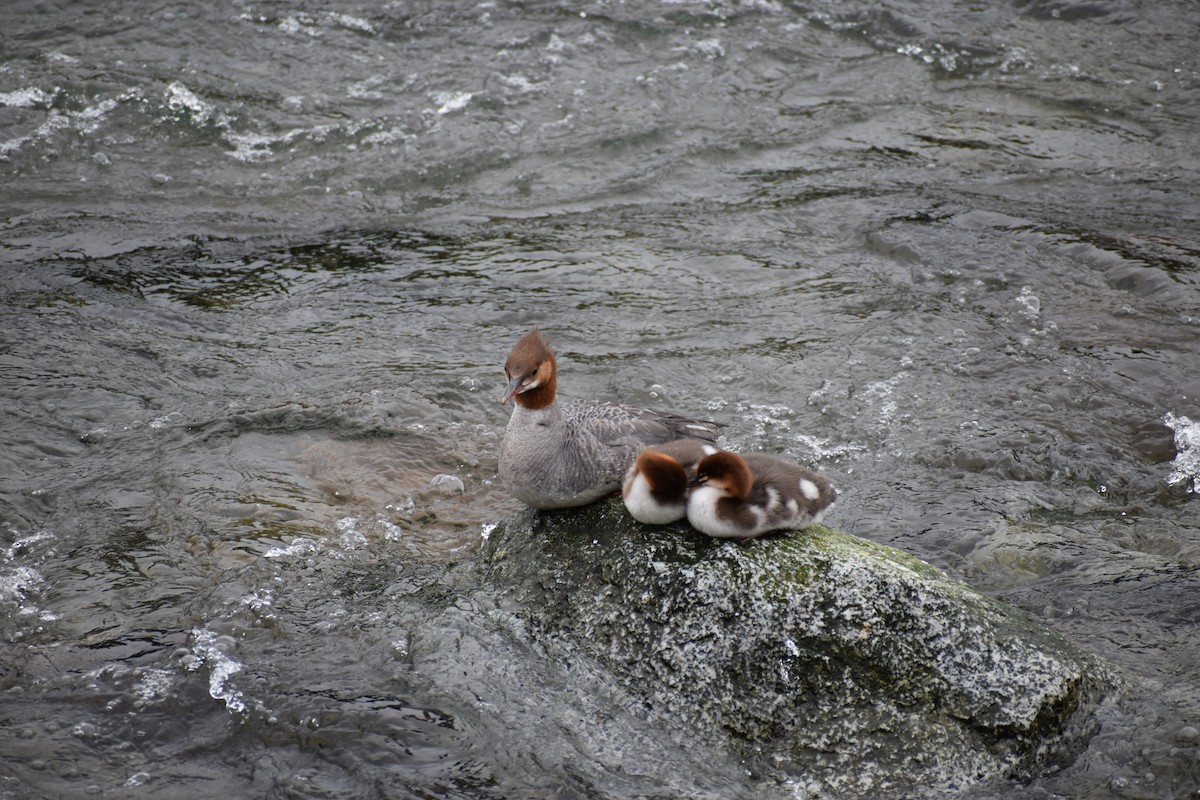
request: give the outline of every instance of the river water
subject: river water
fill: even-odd
[[[0,797],[556,798],[834,796],[804,777],[755,774],[720,745],[650,728],[606,675],[547,659],[465,570],[491,526],[518,507],[496,480],[503,359],[521,333],[539,324],[559,351],[563,394],[644,404],[724,420],[728,446],[787,454],[829,473],[843,494],[831,525],[908,551],[1036,617],[1115,666],[1126,686],[1096,711],[1102,727],[1075,761],[1053,774],[973,785],[949,797],[1195,797],[1200,786],[1200,84],[1194,3],[1022,0],[1002,3],[826,2],[235,2],[6,0],[0,45]]]

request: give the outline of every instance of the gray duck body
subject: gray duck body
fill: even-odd
[[[534,329],[517,343],[504,367],[509,381],[502,403],[512,396],[516,402],[500,451],[499,474],[506,487],[523,503],[542,510],[585,505],[619,490],[638,453],[645,448],[684,438],[715,441],[721,426],[717,423],[620,404],[577,399],[558,403],[556,397],[556,366],[554,355],[539,332]]]

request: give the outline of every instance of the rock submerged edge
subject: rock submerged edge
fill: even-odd
[[[1070,762],[1096,727],[1089,712],[1113,687],[1115,677],[1102,663],[1021,612],[992,599],[904,552],[823,526],[765,537],[744,545],[707,538],[684,525],[645,527],[628,516],[618,498],[580,508],[551,512],[521,511],[492,531],[481,552],[486,577],[544,641],[588,654],[609,669],[643,705],[646,717],[667,727],[695,726],[724,735],[753,771],[812,777],[844,797],[906,797],[962,788],[983,779],[1034,775]]]

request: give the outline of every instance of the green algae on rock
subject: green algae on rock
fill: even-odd
[[[579,650],[602,663],[642,702],[647,719],[723,733],[754,770],[809,776],[845,797],[909,796],[967,786],[982,779],[1037,773],[1073,756],[1091,733],[1088,707],[1102,697],[1112,680],[1104,667],[1022,613],[978,593],[931,566],[900,551],[820,526],[740,544],[706,538],[684,525],[651,528],[635,522],[615,499],[580,509],[518,513],[492,532],[483,552],[486,572],[546,644]]]

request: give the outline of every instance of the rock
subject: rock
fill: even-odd
[[[1061,765],[1080,750],[1094,727],[1088,711],[1109,689],[1112,677],[1102,665],[1021,613],[980,594],[929,565],[900,551],[822,527],[765,537],[743,545],[702,536],[683,524],[653,529],[632,521],[617,498],[580,509],[518,513],[492,532],[483,549],[485,574],[546,647],[570,646],[603,663],[642,704],[650,721],[724,734],[749,767],[766,776],[809,776],[839,797],[898,797],[960,788],[983,779],[1032,774]]]
[[[431,479],[428,488],[446,494],[463,494],[465,491],[465,485],[461,478],[455,475],[445,474],[438,474]]]

